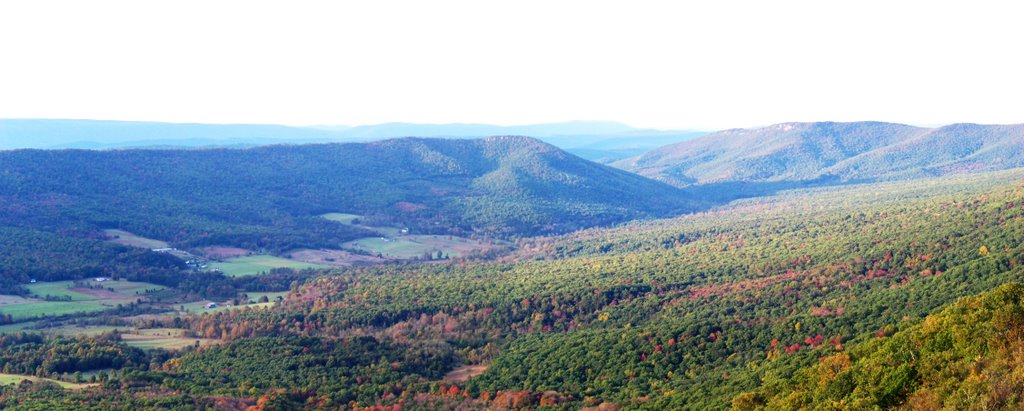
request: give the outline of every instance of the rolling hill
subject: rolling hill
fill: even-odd
[[[619,170],[587,161],[545,143],[525,137],[495,137],[476,140],[454,140],[409,138],[366,143],[272,146],[244,149],[136,150],[20,150],[0,152],[0,224],[87,235],[103,228],[117,228],[180,245],[232,244],[254,248],[322,247],[371,233],[317,217],[323,213],[339,211],[364,215],[370,220],[407,226],[418,232],[472,232],[505,235],[563,231],[643,217],[671,215],[694,209],[694,202],[674,187]]]
[[[819,122],[815,123],[785,123],[757,129],[732,129],[706,135],[700,138],[660,147],[637,157],[615,162],[614,166],[681,187],[736,182],[823,184],[839,182],[889,180],[995,170],[1024,166],[1024,125],[992,125],[956,124],[938,128],[923,128],[891,123],[871,122],[838,123]]]

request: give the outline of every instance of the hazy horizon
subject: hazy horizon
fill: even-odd
[[[1022,34],[1013,5],[867,1],[849,5],[806,1],[679,4],[671,1],[628,4],[582,2],[487,4],[467,1],[268,4],[184,1],[160,6],[124,1],[43,1],[0,4],[0,40],[0,53],[9,63],[0,67],[0,118],[72,118],[212,124],[351,125],[393,123],[476,123],[510,125],[559,122],[568,119],[613,119],[639,128],[713,130],[788,122],[869,120],[921,125],[953,123],[1008,124],[1024,122],[1015,102],[1024,92],[1024,83],[1016,80],[1024,64],[1012,51]]]

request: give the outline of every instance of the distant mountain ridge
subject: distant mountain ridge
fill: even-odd
[[[424,232],[480,232],[500,235],[564,231],[646,217],[674,215],[694,209],[695,202],[679,189],[624,171],[587,161],[538,140],[525,137],[492,137],[484,139],[443,139],[409,138],[359,143],[267,146],[243,149],[138,150],[19,150],[0,152],[0,225],[22,226],[50,231],[119,228],[184,245],[258,243],[267,230],[293,229],[305,247],[324,247],[332,244],[304,237],[310,226],[328,240],[352,234],[322,222],[318,215],[329,212],[350,212]],[[246,239],[231,237],[244,231]]]
[[[812,123],[784,123],[756,129],[732,129],[709,134],[699,138],[657,148],[639,156],[614,162],[614,166],[680,187],[737,182],[766,182],[869,181],[937,176],[975,171],[990,171],[1024,166],[1024,125],[995,125],[955,124],[937,128],[924,128],[884,122],[816,122]]]
[[[476,138],[504,135],[520,135],[534,137],[589,159],[609,161],[636,155],[653,148],[705,134],[697,131],[668,131],[639,129],[615,122],[581,121],[514,126],[501,126],[485,124],[435,124],[389,123],[351,127],[347,126],[326,126],[297,127],[262,124],[195,124],[124,121],[41,119],[0,119],[0,149],[37,148],[43,149],[62,148],[104,149],[127,148],[234,147],[248,147],[273,144],[290,144],[374,141],[391,138],[411,137]]]

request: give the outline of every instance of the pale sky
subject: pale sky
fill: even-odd
[[[615,120],[639,127],[710,130],[785,122],[879,120],[931,126],[956,122],[1024,123],[1024,7],[1009,1],[557,1],[213,1],[0,1],[0,118],[76,118],[218,123],[337,124],[357,125],[397,121],[428,123],[474,122],[506,125],[573,120]]]

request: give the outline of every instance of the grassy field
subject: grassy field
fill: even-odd
[[[118,293],[131,296],[132,295],[143,295],[148,293],[166,289],[167,287],[155,284],[142,282],[124,281],[109,281],[103,283],[102,286],[113,290]]]
[[[131,327],[63,325],[60,326],[28,331],[35,333],[41,333],[47,335],[76,336],[94,336],[114,331],[119,331],[123,342],[129,346],[145,349],[158,349],[176,350],[195,345],[197,339],[202,346],[218,343],[218,339],[190,338],[184,336],[184,329],[169,328],[139,329]],[[14,333],[16,329],[0,330]]]
[[[198,341],[200,346],[205,346],[218,343],[219,340],[199,338],[194,338],[184,337],[184,329],[166,328],[158,328],[154,329],[143,329],[126,332],[121,334],[122,341],[127,345],[143,349],[156,349],[177,350],[192,346]]]
[[[168,248],[168,243],[159,240],[142,237],[126,231],[113,229],[108,229],[103,231],[109,236],[114,238],[109,241],[114,243],[142,248],[156,249],[157,248]]]
[[[41,316],[57,316],[69,314],[94,312],[106,310],[121,304],[127,304],[138,299],[142,295],[149,291],[161,290],[166,287],[148,283],[123,281],[109,281],[101,283],[87,282],[86,284],[101,284],[104,289],[96,289],[80,287],[76,288],[72,281],[44,282],[27,285],[29,291],[38,298],[28,299],[12,296],[0,296],[0,313],[9,314],[16,320]],[[68,298],[71,301],[45,301],[45,296]]]
[[[376,237],[359,239],[342,244],[343,248],[355,249],[368,252],[372,254],[380,254],[386,257],[404,259],[410,259],[422,256],[424,253],[440,251],[450,257],[459,257],[467,254],[476,249],[487,249],[494,246],[483,242],[454,236],[432,235],[404,235],[391,238],[384,238]]]
[[[25,287],[29,290],[31,295],[41,298],[46,296],[59,297],[69,297],[73,301],[77,301],[92,300],[96,297],[72,290],[74,282],[70,281],[60,281],[56,282],[42,282],[31,284]]]
[[[396,227],[392,227],[370,226],[362,224],[357,224],[356,220],[364,218],[362,216],[353,214],[343,213],[327,213],[320,216],[326,219],[344,224],[367,229],[379,232],[387,236],[397,236],[401,234],[401,229]]]
[[[353,214],[341,213],[328,213],[320,216],[326,219],[348,225],[354,225],[354,221],[358,219],[362,218],[362,216]]]
[[[67,325],[46,328],[39,330],[39,332],[50,335],[73,336],[94,336],[110,332],[117,330],[122,331],[131,329],[131,327],[99,326],[89,326]]]
[[[33,326],[38,322],[30,321],[28,322],[24,322],[4,325],[0,326],[0,334],[12,333],[22,331],[34,332],[28,329]]]
[[[283,298],[287,297],[288,291],[284,291],[282,292],[247,292],[248,298],[253,301],[258,302],[262,296],[266,296],[270,302],[274,302],[277,297],[281,297]]]
[[[0,313],[11,315],[14,320],[29,318],[33,318],[39,316],[57,316],[69,314],[96,312],[112,308],[98,301],[84,301],[68,302],[46,301],[39,300],[23,304],[7,305],[0,307]]]
[[[45,381],[53,382],[61,386],[62,388],[75,390],[83,388],[97,384],[80,384],[30,376],[12,374],[0,373],[0,384],[4,385],[17,384],[24,380],[29,380],[34,382]]]
[[[272,302],[264,303],[244,304],[228,306],[224,303],[218,303],[218,306],[213,308],[206,308],[206,305],[211,301],[200,301],[177,305],[178,309],[182,307],[186,310],[181,313],[198,314],[203,314],[224,311],[234,310],[248,307],[251,308],[266,308],[274,305],[273,297],[271,297]]]
[[[229,276],[239,276],[256,275],[267,272],[274,268],[291,268],[297,270],[307,268],[330,268],[327,266],[308,263],[266,255],[256,255],[229,259],[222,262],[214,262],[210,264],[210,269],[219,269]]]

